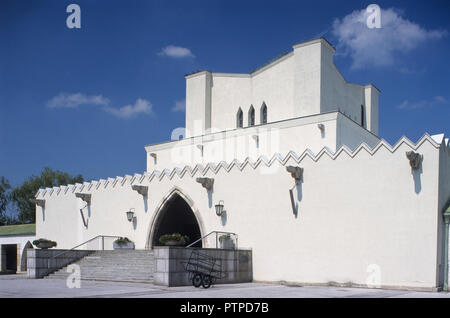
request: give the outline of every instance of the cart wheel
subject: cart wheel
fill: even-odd
[[[204,288],[208,288],[210,287],[212,283],[212,279],[211,276],[207,275],[206,275],[204,276],[203,277],[202,281],[202,285]]]
[[[192,277],[192,282],[193,286],[197,288],[201,286],[202,282],[202,280],[203,280],[201,275],[199,274],[194,274],[193,279]]]

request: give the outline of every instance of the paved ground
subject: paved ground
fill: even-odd
[[[24,274],[17,275],[0,275],[0,298],[54,297],[60,298],[73,297],[92,297],[151,298],[256,298],[297,298],[322,297],[393,298],[414,298],[418,297],[437,298],[450,298],[450,293],[420,292],[408,291],[373,289],[311,286],[293,287],[275,284],[253,283],[226,285],[214,285],[210,289],[196,288],[190,286],[184,287],[174,287],[170,288],[141,283],[106,282],[90,281],[81,281],[81,288],[75,288],[71,289],[66,286],[65,280],[41,279],[27,279]]]

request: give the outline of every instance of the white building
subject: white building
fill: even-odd
[[[415,143],[403,137],[393,146],[378,137],[378,106],[379,91],[374,85],[359,85],[346,82],[333,63],[334,49],[324,38],[295,45],[292,51],[249,74],[226,74],[203,71],[186,76],[186,132],[174,130],[172,141],[145,147],[147,154],[147,171],[143,173],[42,190],[37,193],[36,224],[37,236],[57,241],[59,248],[71,248],[98,235],[118,235],[127,237],[134,241],[137,249],[148,249],[159,244],[158,239],[162,234],[178,232],[189,235],[192,241],[214,231],[234,232],[239,236],[239,247],[250,247],[253,252],[253,277],[255,281],[283,281],[296,283],[373,285],[391,288],[408,288],[435,290],[444,285],[445,243],[443,213],[450,203],[450,147],[444,135],[430,136],[426,134]],[[219,218],[214,209],[219,202],[224,204],[224,212]],[[214,247],[215,241],[206,239],[201,242],[203,247]],[[134,211],[133,223],[127,222],[125,211]]]
[[[14,273],[27,271],[27,249],[32,249],[33,247],[32,243],[35,238],[35,224],[23,224],[19,225],[14,225],[0,226],[0,273]]]

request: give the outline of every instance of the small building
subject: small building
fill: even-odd
[[[33,247],[32,243],[35,238],[36,228],[36,224],[22,224],[20,225],[14,225],[0,226],[0,248],[1,252],[0,265],[0,273],[6,273],[27,272],[27,254],[26,250]]]

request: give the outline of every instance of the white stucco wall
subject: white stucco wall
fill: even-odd
[[[347,83],[336,68],[333,61],[333,57],[335,49],[323,38],[294,45],[292,52],[286,54],[272,62],[249,74],[238,74],[212,73],[204,71],[186,76],[186,125],[188,137],[206,134],[207,129],[212,128],[218,131],[236,129],[236,117],[240,107],[243,112],[243,119],[244,127],[248,126],[248,111],[252,105],[255,110],[255,123],[260,124],[260,110],[264,102],[267,107],[268,122],[272,122],[340,110],[356,122],[361,123],[361,104],[365,107],[366,119],[365,128],[378,135],[378,90],[372,85],[365,86]],[[196,120],[201,124],[196,127]]]
[[[369,275],[368,266],[375,263],[381,270],[381,286],[432,288],[437,286],[438,256],[438,196],[440,147],[426,135],[416,146],[405,139],[393,148],[383,143],[371,150],[363,147],[353,154],[341,149],[335,154],[321,152],[315,156],[307,154],[276,160],[268,167],[262,161],[255,167],[250,164],[215,167],[195,168],[191,170],[169,171],[113,180],[95,185],[87,184],[74,190],[41,192],[39,197],[46,200],[45,222],[37,207],[37,236],[57,240],[59,248],[69,248],[98,234],[127,236],[135,242],[137,248],[145,248],[158,207],[176,186],[191,202],[201,224],[202,234],[217,230],[239,233],[239,246],[253,248],[254,279],[264,281],[288,281],[304,283],[326,283],[331,282],[365,284]],[[296,196],[298,216],[293,215],[288,190],[294,186],[294,181],[283,165],[298,165],[304,169],[304,177]],[[93,193],[88,229],[83,228],[74,192]],[[420,174],[412,174],[405,152],[412,149],[425,155]],[[194,179],[200,175],[215,178],[211,201],[205,189]],[[131,183],[149,186],[148,201],[131,189]],[[214,206],[220,199],[225,202],[226,220],[215,215]],[[125,211],[135,208],[136,224],[126,221]]]
[[[352,149],[358,146],[363,142],[372,147],[379,142],[379,138],[338,112],[330,113],[310,116],[239,129],[218,132],[202,136],[193,137],[182,140],[147,146],[147,171],[170,169],[187,165],[206,164],[210,162],[230,161],[235,160],[243,161],[248,157],[255,159],[262,155],[270,159],[276,153],[284,154],[293,151],[300,154],[307,150],[317,154],[325,147],[333,151],[344,145]],[[317,127],[321,123],[324,127],[323,132]],[[156,162],[150,154],[156,154],[157,158]],[[258,144],[253,138],[258,135]],[[203,146],[203,157],[201,150],[198,146]]]

